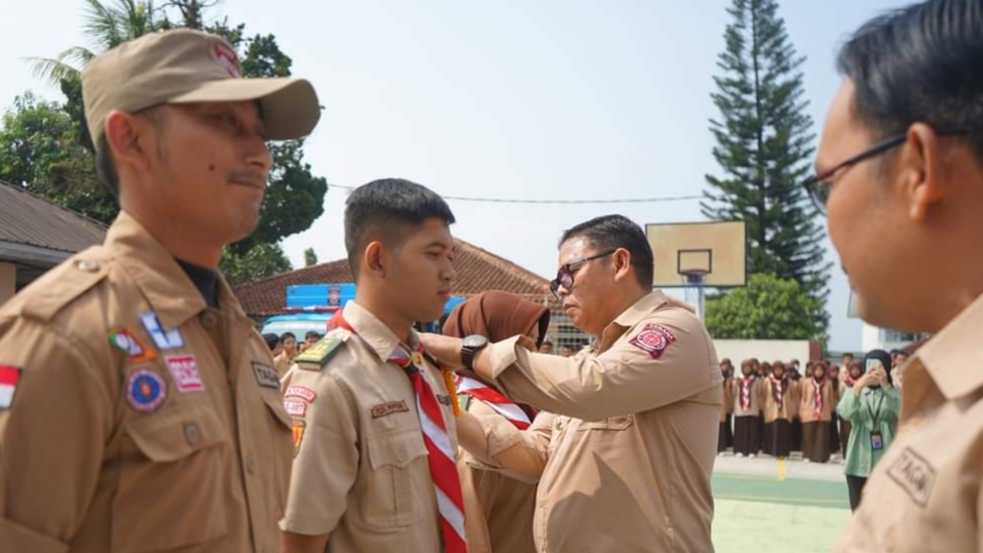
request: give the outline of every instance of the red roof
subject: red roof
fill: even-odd
[[[453,287],[452,294],[468,296],[491,290],[499,290],[514,293],[532,301],[540,302],[549,297],[547,280],[503,258],[461,240],[457,239],[457,250],[453,264],[457,272],[457,279]],[[234,291],[247,314],[254,317],[269,316],[282,313],[285,306],[285,292],[288,285],[354,282],[347,260],[343,259],[296,270],[236,287]]]

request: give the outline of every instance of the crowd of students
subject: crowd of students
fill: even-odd
[[[721,360],[720,368],[725,380],[724,388],[725,398],[721,409],[718,451],[722,454],[731,448],[736,456],[752,458],[762,453],[782,458],[789,457],[792,452],[801,452],[804,461],[824,463],[833,458],[846,456],[852,422],[837,413],[837,406],[867,371],[866,362],[855,360],[853,354],[843,355],[842,366],[823,360],[808,361],[801,372],[799,360],[769,362],[756,359],[742,360],[738,374],[730,359]],[[893,387],[901,389],[900,369],[909,353],[897,350],[890,353],[890,377]]]

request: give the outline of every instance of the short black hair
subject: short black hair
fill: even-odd
[[[308,331],[305,335],[305,341],[311,338],[316,338],[320,340],[321,339],[323,335],[321,333],[314,331]]]
[[[637,224],[622,215],[606,215],[583,222],[565,231],[559,243],[560,248],[571,239],[582,238],[599,250],[604,250],[624,248],[631,254],[631,263],[635,270],[637,280],[641,287],[647,290],[652,290],[654,281],[654,257],[651,247],[643,229]]]
[[[104,132],[99,137],[95,155],[95,166],[97,175],[99,179],[111,193],[113,197],[118,199],[119,195],[119,180],[114,161],[108,144],[108,140]]]
[[[264,333],[263,337],[268,347],[272,351],[279,345],[281,340],[279,336],[274,333]]]
[[[542,344],[542,346],[550,346],[551,348],[554,346],[553,342],[549,340],[545,340]]]
[[[282,341],[286,341],[287,337],[293,339],[296,343],[296,337],[293,333],[288,331],[281,334],[280,339]]]
[[[350,268],[357,282],[360,258],[367,241],[378,240],[390,248],[398,248],[410,233],[406,232],[409,227],[418,227],[427,219],[435,217],[442,219],[449,225],[455,223],[455,218],[449,206],[440,196],[424,186],[405,179],[389,178],[372,181],[355,189],[347,199],[344,222],[345,232],[345,242]]]
[[[855,115],[883,138],[904,133],[912,123],[921,122],[937,127],[963,127],[974,131],[965,138],[979,161],[983,161],[983,131],[983,100],[983,74],[980,70],[980,61],[983,57],[983,9],[978,1],[960,0],[930,0],[888,12],[865,23],[841,48],[837,62],[838,71],[852,80],[856,88],[853,109]]]

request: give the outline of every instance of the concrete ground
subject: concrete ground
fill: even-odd
[[[842,463],[818,464],[795,459],[782,461],[766,456],[749,459],[728,455],[717,458],[712,484],[715,498],[714,542],[716,553],[827,553],[851,516]]]

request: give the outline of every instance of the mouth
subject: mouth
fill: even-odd
[[[451,292],[449,291],[441,291],[437,293],[439,297],[446,302],[447,301],[451,298]]]
[[[231,181],[230,184],[247,188],[259,192],[265,192],[266,186],[266,182],[257,181],[237,180],[235,181]]]

